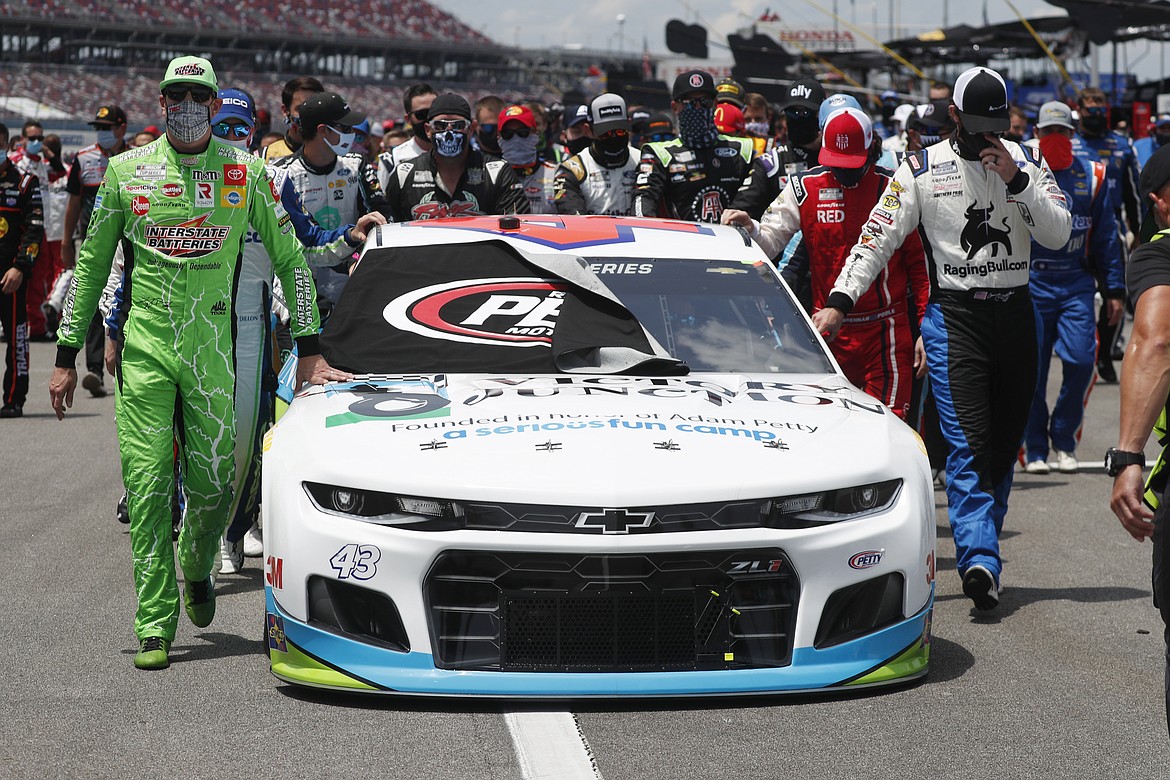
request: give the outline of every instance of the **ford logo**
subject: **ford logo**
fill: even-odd
[[[854,569],[865,569],[873,567],[880,563],[884,554],[884,550],[869,550],[854,554],[849,560],[849,566]]]

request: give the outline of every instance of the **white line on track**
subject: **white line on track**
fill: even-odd
[[[525,712],[504,714],[515,749],[524,780],[602,780],[602,776],[574,715],[568,712]]]

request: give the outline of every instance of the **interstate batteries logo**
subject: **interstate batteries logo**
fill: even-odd
[[[551,346],[552,336],[568,286],[557,282],[528,278],[497,278],[464,280],[430,286],[404,294],[390,302],[383,311],[384,319],[394,327],[426,337],[466,343],[516,347]]]
[[[211,214],[205,214],[196,218],[175,224],[156,224],[147,226],[145,230],[145,238],[148,248],[172,257],[198,258],[219,251],[230,233],[231,228],[204,224]]]

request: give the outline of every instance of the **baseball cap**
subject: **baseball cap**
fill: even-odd
[[[700,70],[691,70],[679,74],[675,80],[672,91],[672,100],[678,100],[687,94],[697,92],[715,97],[717,93],[713,78],[710,73]]]
[[[163,134],[162,130],[156,125],[147,125],[143,130],[143,132],[153,135],[157,138]]]
[[[235,118],[244,121],[250,128],[255,126],[254,108],[252,100],[247,93],[237,89],[225,89],[219,91],[218,96],[222,102],[220,110],[212,119],[212,124],[224,121],[229,118]]]
[[[857,100],[852,95],[841,93],[827,97],[820,105],[818,116],[818,125],[822,130],[830,115],[842,108],[853,108],[861,111],[861,106]]]
[[[1156,150],[1142,168],[1139,179],[1140,199],[1143,217],[1140,232],[1142,242],[1148,241],[1159,229],[1153,218],[1153,206],[1149,198],[1150,194],[1158,191],[1170,181],[1170,145],[1164,145]]]
[[[674,134],[674,126],[672,118],[668,114],[659,113],[651,115],[643,131],[644,135]]]
[[[909,119],[909,127],[916,129],[920,127],[934,129],[950,127],[954,125],[949,112],[950,99],[940,98],[925,104],[918,105],[914,113]]]
[[[111,126],[128,123],[127,117],[124,111],[120,106],[114,105],[106,105],[98,108],[92,121],[88,123],[92,126],[97,125],[111,125]]]
[[[1071,108],[1063,102],[1057,101],[1050,101],[1041,105],[1038,114],[1036,128],[1044,128],[1050,126],[1060,126],[1072,130],[1076,129],[1072,121],[1072,115]]]
[[[589,108],[585,105],[573,105],[566,108],[563,117],[564,127],[572,127],[589,120]]]
[[[960,114],[966,131],[971,133],[1004,132],[1010,128],[1009,108],[1005,83],[997,72],[983,67],[975,67],[963,72],[955,82],[953,101]]]
[[[351,109],[343,98],[339,94],[332,92],[321,92],[311,96],[300,105],[299,111],[301,126],[315,129],[318,125],[334,125],[353,126],[367,118],[365,114]]]
[[[536,125],[535,117],[532,111],[528,107],[520,105],[512,105],[504,108],[499,114],[497,120],[498,127],[502,129],[507,121],[517,121],[530,129],[535,129]]]
[[[631,130],[631,125],[627,112],[627,106],[625,100],[619,95],[612,93],[604,93],[593,99],[589,107],[589,119],[594,135],[598,136],[613,130]]]
[[[821,164],[836,167],[856,169],[865,165],[869,157],[870,148],[873,139],[871,122],[865,113],[857,109],[843,108],[833,113],[829,118],[823,131],[822,146],[818,159]]]
[[[784,108],[795,107],[805,107],[817,111],[826,98],[826,93],[820,82],[813,78],[803,77],[793,81],[788,89],[787,98],[784,104]]]
[[[629,118],[632,130],[636,132],[642,132],[649,120],[651,115],[647,109],[643,108],[636,108],[629,111]]]
[[[720,103],[715,107],[714,116],[714,122],[719,132],[729,135],[737,135],[744,131],[745,123],[742,111],[732,103]]]
[[[218,82],[213,68],[210,62],[206,59],[194,56],[183,56],[172,59],[167,68],[164,77],[160,83],[160,91],[175,83],[200,84],[218,91]]]
[[[746,91],[740,83],[730,78],[723,78],[716,85],[716,98],[717,102],[726,102],[731,104],[742,110],[745,104],[746,95]]]
[[[1160,114],[1156,119],[1154,123],[1154,127],[1164,127],[1170,125],[1170,114]]]
[[[894,121],[905,127],[910,117],[915,111],[915,107],[911,104],[900,104],[893,112],[892,117]]]
[[[431,118],[447,114],[459,116],[471,120],[472,118],[471,109],[466,99],[456,93],[445,93],[436,98],[432,103],[427,114]]]

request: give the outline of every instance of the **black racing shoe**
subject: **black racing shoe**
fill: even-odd
[[[6,404],[0,407],[0,418],[18,418],[23,416],[23,410],[22,406],[13,404]]]
[[[122,524],[130,524],[130,518],[128,512],[128,497],[126,492],[124,491],[118,503],[116,514],[118,522]]]
[[[963,591],[974,603],[975,608],[982,611],[991,610],[998,606],[999,600],[999,589],[994,577],[989,570],[979,564],[969,567],[963,578]]]
[[[1117,375],[1112,361],[1099,360],[1097,364],[1097,370],[1100,380],[1104,383],[1112,384],[1118,381]]]

